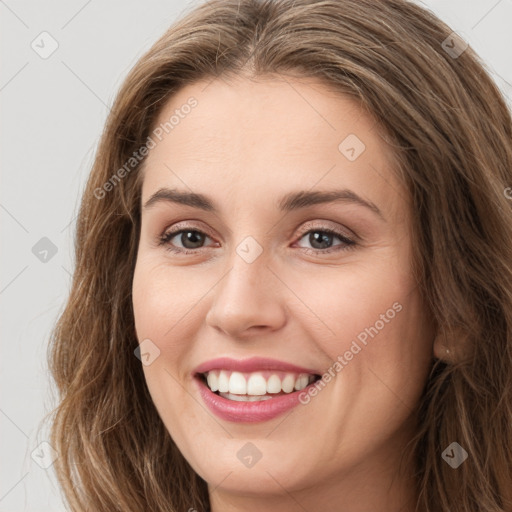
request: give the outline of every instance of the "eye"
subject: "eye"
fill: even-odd
[[[187,254],[192,253],[201,248],[201,244],[203,244],[205,239],[210,237],[203,232],[199,230],[191,228],[185,228],[164,233],[160,238],[159,245],[167,245],[167,249],[173,252]],[[174,243],[171,242],[176,237],[181,246],[176,247]]]
[[[316,254],[321,254],[339,251],[354,247],[357,243],[355,241],[348,238],[342,233],[329,228],[316,228],[310,230],[303,234],[300,240],[307,238],[307,242],[313,247],[312,249],[306,248],[306,252],[312,252]],[[333,241],[336,238],[342,242],[340,244],[332,245]]]
[[[346,237],[344,233],[326,227],[311,229],[304,233],[299,240],[304,240],[307,236],[307,240],[312,246],[312,248],[298,246],[308,253],[322,254],[344,250],[355,247],[356,242]],[[206,239],[211,239],[207,234],[200,230],[191,227],[172,230],[165,233],[159,237],[159,246],[166,246],[167,250],[177,253],[186,254],[190,254],[197,253],[204,243]],[[333,239],[337,238],[341,243],[333,245]],[[171,241],[176,238],[175,242]]]

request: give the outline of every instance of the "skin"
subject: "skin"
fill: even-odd
[[[138,342],[148,338],[160,349],[160,356],[143,369],[150,393],[165,426],[190,465],[208,484],[213,512],[248,511],[342,511],[348,512],[414,510],[415,491],[410,460],[404,460],[400,471],[400,458],[414,430],[413,408],[419,401],[436,347],[434,331],[412,275],[409,195],[393,174],[393,152],[378,132],[378,124],[349,98],[312,79],[273,77],[201,80],[178,91],[162,109],[157,124],[164,122],[192,96],[199,102],[150,152],[144,167],[142,205],[162,186],[208,195],[220,208],[217,214],[188,206],[161,201],[142,209],[140,242],[133,283],[133,302]],[[219,419],[206,408],[192,379],[194,369],[202,362],[223,356],[241,359],[257,355],[325,371],[346,352],[364,329],[374,325],[396,302],[403,307],[310,402],[272,420],[258,423],[235,423]],[[364,206],[348,201],[319,204],[284,213],[275,204],[285,194],[300,190],[330,190],[347,188],[378,207],[383,217]],[[165,246],[158,245],[159,237],[177,224],[206,234],[204,242],[193,245],[179,234]],[[367,148],[352,162],[337,147],[350,134],[356,134]],[[250,264],[236,253],[237,246],[249,235],[262,247],[262,254]],[[238,460],[237,453],[249,440],[262,453],[261,459],[249,469]],[[349,248],[335,235],[319,246],[309,235],[329,227],[358,242]],[[179,255],[166,249],[171,245],[196,252]]]

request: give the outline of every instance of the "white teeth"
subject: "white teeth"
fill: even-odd
[[[236,401],[244,401],[248,402],[257,401],[262,401],[267,400],[273,398],[270,396],[258,396],[244,395],[240,395],[228,393],[220,393],[220,397],[221,396],[228,399]]]
[[[300,376],[299,376],[294,385],[294,389],[297,391],[304,389],[309,383],[309,376],[304,374]]]
[[[215,392],[216,391],[218,390],[218,382],[219,380],[217,376],[212,372],[210,372],[207,377],[208,386],[210,387],[211,391]]]
[[[279,374],[271,374],[267,380],[261,372],[257,372],[246,374],[240,372],[224,370],[212,370],[206,374],[208,386],[213,392],[218,391],[221,396],[224,394],[254,397],[262,397],[271,394],[277,394],[281,392],[288,393],[301,390],[308,386],[314,380],[314,376],[309,374],[296,374],[279,372]]]
[[[295,376],[291,374],[287,374],[283,380],[282,383],[282,389],[285,393],[289,393],[293,391],[294,390],[295,380]]]
[[[228,373],[224,371],[220,371],[220,373],[218,376],[218,391],[221,392],[228,392],[229,390],[229,378]],[[210,375],[211,372],[210,371],[208,375]],[[215,372],[214,375],[216,376]]]
[[[259,374],[252,374],[249,378],[247,382],[247,389],[246,393],[249,395],[265,395],[267,392],[267,383],[263,375]]]
[[[281,392],[281,381],[280,379],[277,375],[273,374],[275,375],[271,375],[267,382],[267,392],[272,394]]]
[[[243,395],[247,394],[247,383],[245,377],[239,372],[232,372],[229,381],[229,392],[233,394]]]

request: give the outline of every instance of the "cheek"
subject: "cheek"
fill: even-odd
[[[191,334],[189,330],[194,328],[192,318],[200,312],[199,299],[206,293],[204,281],[199,278],[190,280],[191,274],[182,269],[172,269],[159,263],[154,264],[148,259],[139,259],[135,270],[132,291],[134,314],[138,340],[151,339],[160,348],[160,354],[150,366],[143,366],[144,376],[154,405],[168,432],[197,471],[204,475],[215,462],[208,459],[212,441],[204,437],[204,426],[206,421],[212,423],[212,428],[216,426],[204,409],[191,399],[188,385],[191,355],[194,347],[190,342]],[[201,456],[194,456],[199,450]],[[198,466],[194,465],[201,464],[206,467]]]
[[[176,382],[184,382],[190,378],[192,352],[197,349],[191,341],[197,336],[197,330],[207,313],[205,296],[217,281],[210,270],[197,268],[193,270],[181,267],[172,268],[160,257],[156,257],[152,254],[142,254],[137,263],[134,274],[132,290],[132,297],[136,332],[139,343],[148,339],[158,347],[159,355],[154,364],[145,368],[148,386],[156,381],[169,392],[173,390],[181,392]]]
[[[163,340],[167,332],[169,338],[175,339],[175,336],[170,336],[170,330],[178,330],[182,328],[181,319],[186,320],[187,313],[193,305],[197,305],[206,287],[198,277],[180,268],[171,269],[160,261],[155,261],[156,257],[148,256],[142,256],[137,261],[133,279],[132,296],[135,322],[139,339],[150,334]]]
[[[181,363],[187,354],[187,347],[186,338],[177,334],[184,324],[179,320],[185,313],[182,303],[185,299],[182,293],[177,293],[176,287],[180,284],[170,278],[170,273],[151,265],[147,259],[139,258],[134,273],[132,292],[132,296],[135,326],[138,341],[141,345],[141,353],[146,343],[153,358],[150,365],[143,365],[146,381],[157,407],[160,401],[158,395],[162,389],[170,391],[175,387],[175,379],[183,378],[179,373],[183,367]]]
[[[414,287],[408,274],[399,271],[392,265],[386,264],[390,257],[375,259],[367,264],[347,265],[336,268],[329,268],[311,275],[306,273],[293,279],[296,296],[304,300],[302,304],[297,303],[297,308],[307,309],[306,315],[297,313],[293,316],[303,322],[308,321],[310,329],[315,324],[316,339],[320,340],[326,352],[333,356],[341,350],[347,350],[346,343],[358,338],[364,346],[364,342],[370,335],[368,330],[376,325],[379,334],[392,331],[388,326],[400,323],[400,318],[406,316],[404,307]]]
[[[337,385],[342,386],[354,396],[371,387],[375,397],[390,402],[400,395],[405,403],[414,404],[421,391],[430,367],[433,338],[432,326],[428,324],[418,287],[407,271],[409,266],[389,262],[398,261],[397,257],[376,259],[370,264],[357,268],[348,266],[301,280],[295,290],[298,296],[307,298],[308,314],[293,314],[302,324],[302,330],[308,331],[317,344],[329,357],[333,363],[332,372],[337,375],[341,373],[348,378],[339,380]],[[305,306],[298,303],[297,308]]]
[[[187,359],[190,348],[186,336],[179,334],[186,323],[180,320],[189,308],[183,307],[187,297],[178,291],[180,283],[172,276],[179,276],[179,272],[172,273],[160,266],[152,264],[150,258],[138,258],[133,278],[132,297],[137,338],[142,347],[150,340],[149,344],[151,356],[150,364],[143,364],[144,377],[154,404],[167,427],[178,424],[178,419],[183,412],[182,407],[184,400],[170,400],[169,397],[180,397],[183,392],[182,383],[188,367],[184,363]]]

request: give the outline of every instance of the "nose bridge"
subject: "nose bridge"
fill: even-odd
[[[265,299],[269,300],[268,294],[272,291],[269,285],[269,269],[267,268],[269,256],[268,249],[264,249],[251,235],[243,239],[240,243],[233,247],[228,259],[229,270],[219,291],[222,291],[223,299],[230,302],[234,300],[239,304],[244,304],[247,306]],[[229,303],[229,307],[233,309],[233,305]]]
[[[242,241],[233,247],[229,256],[228,269],[227,273],[215,288],[212,304],[207,316],[208,323],[228,333],[234,335],[252,327],[268,327],[277,328],[285,319],[284,309],[280,299],[281,294],[278,281],[268,267],[270,255],[269,250],[264,248],[253,236],[246,236]]]

